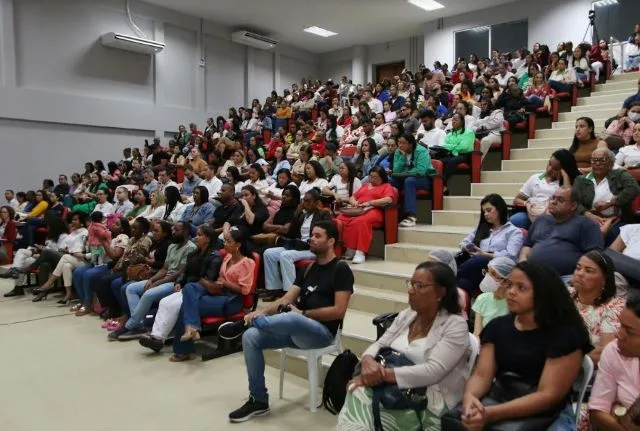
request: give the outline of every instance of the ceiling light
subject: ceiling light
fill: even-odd
[[[445,6],[433,0],[406,0],[411,4],[427,11],[431,11],[443,8]]]
[[[593,2],[593,6],[596,7],[603,7],[613,5],[617,5],[619,1],[615,0],[599,0],[601,1],[597,1]]]
[[[305,30],[303,31],[314,34],[318,36],[325,37],[325,38],[337,35],[338,33],[333,32],[316,26],[311,26],[303,29]]]

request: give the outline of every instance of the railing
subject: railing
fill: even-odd
[[[616,53],[619,49],[619,58],[620,60],[618,64],[618,68],[624,69],[624,63],[625,47],[628,42],[624,41],[622,42],[618,40],[612,36],[610,36],[609,43],[609,47],[611,54],[611,58],[612,60],[616,58]]]

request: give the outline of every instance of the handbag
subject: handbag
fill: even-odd
[[[384,383],[372,388],[373,393],[372,406],[374,421],[374,429],[377,431],[384,431],[380,415],[380,406],[390,410],[414,410],[420,423],[420,429],[423,429],[421,412],[427,409],[427,387],[404,389],[400,389],[396,384]],[[395,368],[415,365],[416,364],[403,354],[389,347],[385,347],[380,350],[374,359],[385,368]],[[358,366],[356,374],[359,374],[360,370]]]
[[[484,406],[491,406],[501,404],[528,395],[537,391],[537,384],[531,384],[524,381],[517,373],[505,372],[496,377],[490,388],[488,394],[480,400]],[[545,430],[556,421],[561,411],[562,405],[557,408],[537,414],[537,415],[523,418],[507,420],[489,424],[485,428],[486,431],[536,431]],[[463,424],[461,419],[462,411],[462,407],[460,403],[456,408],[443,415],[441,419],[441,429],[449,431],[466,431],[467,429]]]
[[[452,155],[451,151],[446,148],[438,146],[434,146],[429,148],[429,153],[431,158],[434,159],[442,159],[447,158],[452,156]]]
[[[275,233],[262,233],[251,236],[251,240],[255,245],[262,246],[273,247],[276,245],[279,235]]]
[[[373,207],[370,206],[366,207],[361,207],[345,206],[347,207],[342,207],[337,211],[341,214],[346,216],[353,217],[359,216],[363,214]]]
[[[153,274],[153,270],[149,265],[145,264],[135,264],[127,267],[126,272],[126,276],[127,280],[132,281],[137,281],[148,280]]]

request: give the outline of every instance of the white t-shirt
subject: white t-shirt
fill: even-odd
[[[615,159],[615,163],[617,167],[623,166],[627,167],[636,165],[640,164],[640,148],[636,145],[628,145],[620,148],[618,153]]]
[[[334,175],[331,180],[329,184],[335,187],[334,190],[337,194],[340,199],[345,200],[349,199],[348,184],[342,182],[342,178],[338,175]],[[353,194],[361,187],[361,183],[359,179],[355,177],[353,185]]]
[[[546,177],[545,172],[541,174],[533,174],[525,183],[519,193],[527,197],[527,198],[543,196],[549,199],[559,187],[559,183],[557,180],[550,183],[546,181]]]
[[[595,194],[594,199],[592,205],[596,203],[601,201],[606,202],[612,199],[614,195],[613,194],[610,189],[607,178],[605,178],[597,185],[595,178],[592,177],[591,180],[593,181],[595,189]],[[614,214],[614,208],[611,207],[601,212],[603,216],[610,216]]]
[[[509,79],[510,78],[515,76],[514,74],[510,72],[506,72],[506,73],[503,78],[499,73],[494,76],[494,77],[498,84],[502,87],[506,87],[507,83]]]
[[[100,211],[105,217],[109,215],[114,213],[115,211],[114,205],[108,202],[106,202],[103,204],[97,203],[92,212]]]
[[[211,180],[202,180],[199,185],[206,187],[209,193],[209,200],[210,202],[216,198],[222,186],[222,181],[218,178],[214,176]]]
[[[382,135],[378,133],[374,133],[371,137],[375,142],[378,149],[381,148],[384,143],[384,139]],[[358,141],[357,146],[359,149],[361,146],[363,141],[368,138],[368,137],[364,135],[360,137]]]
[[[303,241],[308,241],[310,237],[312,218],[313,220],[313,213],[308,215],[304,218],[303,223],[300,230],[301,234],[301,238],[299,238]]]
[[[443,146],[445,139],[446,135],[446,131],[436,127],[426,132],[421,124],[422,131],[419,127],[417,134],[424,134],[420,142],[426,145],[430,148],[436,146]]]
[[[312,182],[310,182],[306,180],[301,183],[299,187],[300,191],[301,197],[303,197],[305,193],[309,191],[314,188],[314,187],[319,189],[320,191],[329,184],[327,180],[322,178],[315,178],[317,179]]]
[[[383,105],[381,101],[375,98],[373,98],[368,102],[367,102],[372,112],[376,114],[384,112],[383,111]]]
[[[640,260],[640,224],[631,224],[620,227],[620,234],[621,238],[625,245],[625,250],[624,248],[623,254],[632,258]]]

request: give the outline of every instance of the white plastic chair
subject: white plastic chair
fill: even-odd
[[[581,406],[589,384],[592,378],[594,371],[594,364],[589,356],[585,355],[583,359],[582,368],[581,372],[574,383],[573,387],[574,391],[578,396],[577,402],[575,404],[574,402],[575,414],[576,431],[578,431],[581,410]]]
[[[480,344],[478,339],[473,333],[469,333],[470,347],[470,353],[467,364],[467,380],[471,376],[476,360],[479,354],[480,348]]]
[[[310,349],[306,350],[291,348],[284,348],[280,350],[280,371],[279,394],[279,398],[283,399],[283,391],[286,355],[300,357],[302,357],[307,360],[308,370],[309,392],[309,408],[311,412],[316,412],[318,407],[317,396],[317,392],[319,384],[319,372],[323,355],[330,354],[338,354],[342,353],[343,349],[341,342],[341,329],[339,329],[331,345],[320,349]]]

